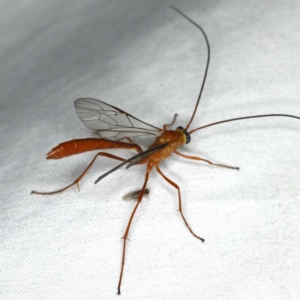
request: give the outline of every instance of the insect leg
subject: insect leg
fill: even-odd
[[[204,239],[195,234],[187,222],[183,214],[182,208],[182,204],[181,197],[180,188],[177,184],[172,181],[162,173],[162,172],[158,166],[159,165],[155,165],[158,172],[167,182],[177,189],[178,193],[179,205],[179,211],[182,217],[185,224],[194,237],[198,238],[199,239],[203,242],[204,242]]]
[[[174,114],[174,116],[172,122],[168,124],[165,124],[163,127],[163,128],[166,132],[168,126],[170,126],[174,124],[178,115],[179,114]]]
[[[199,157],[186,155],[178,152],[179,151],[174,151],[174,153],[187,159],[196,160],[200,160],[205,162],[211,165],[213,165],[226,168],[232,169],[239,170],[239,167],[235,167],[221,164],[217,164],[205,159]]]
[[[93,164],[98,156],[104,156],[113,159],[121,161],[125,161],[126,160],[122,158],[105,152],[98,152],[93,159],[87,167],[75,181],[67,186],[61,189],[55,191],[49,192],[42,192],[32,191],[31,194],[49,195],[59,193],[64,191],[74,185],[77,185],[78,190],[80,191],[79,184],[79,183],[82,178],[90,168]]]
[[[125,263],[125,259],[126,245],[127,239],[132,221],[134,217],[136,211],[141,201],[145,191],[149,175],[149,174],[152,169],[154,164],[153,161],[149,161],[147,165],[147,166],[144,183],[139,195],[135,206],[132,212],[127,225],[126,230],[123,237],[123,243],[122,258],[121,269],[119,278],[118,289],[118,294],[121,294],[121,286],[124,268]]]

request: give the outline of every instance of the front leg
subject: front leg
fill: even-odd
[[[179,151],[174,151],[174,153],[187,159],[196,160],[200,160],[205,162],[211,165],[213,165],[226,168],[232,169],[239,170],[239,167],[235,167],[221,164],[217,164],[205,159],[195,156],[184,155],[184,154],[177,152]]]

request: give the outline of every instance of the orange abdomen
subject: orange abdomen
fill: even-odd
[[[47,155],[47,159],[58,159],[76,154],[82,153],[84,152],[102,149],[120,148],[124,149],[135,150],[138,152],[142,152],[141,148],[137,145],[128,143],[113,141],[103,139],[89,138],[84,139],[77,139],[64,142],[58,145],[51,150]]]

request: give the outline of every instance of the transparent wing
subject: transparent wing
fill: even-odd
[[[144,146],[148,146],[152,144],[157,136],[161,135],[163,130],[146,123],[121,110],[102,101],[90,98],[80,98],[75,100],[74,104],[77,115],[87,128],[94,130],[91,135],[96,138],[101,138],[116,141],[120,141],[138,144]]]
[[[130,168],[132,166],[137,164],[141,161],[149,156],[154,153],[161,149],[162,149],[168,145],[167,143],[166,143],[146,150],[146,151],[140,153],[134,158],[132,158],[126,167],[126,169]]]
[[[128,163],[128,164],[127,168],[137,163],[148,156],[162,149],[168,145],[166,144],[162,144],[146,150],[133,156],[125,161],[124,161],[118,165],[100,176],[95,182],[95,184],[97,183],[108,175],[112,173],[123,166]],[[130,163],[133,162],[133,164]]]

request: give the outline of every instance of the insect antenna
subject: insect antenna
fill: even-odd
[[[171,6],[171,8],[178,12],[178,13],[195,26],[201,31],[204,37],[206,42],[208,55],[207,56],[207,61],[205,71],[202,82],[200,90],[196,104],[193,113],[189,122],[185,128],[186,132],[192,122],[197,110],[199,104],[206,80],[210,61],[210,47],[207,35],[206,34],[202,27],[192,20],[181,11],[177,8],[173,6]],[[274,117],[287,117],[291,118],[300,119],[300,117],[292,115],[286,114],[265,114],[263,115],[259,115],[247,116],[229,119],[216,122],[205,125],[192,130],[187,133],[191,134],[196,131],[202,129],[212,126],[224,123],[242,120],[249,119],[257,118]]]
[[[189,122],[185,128],[185,130],[188,130],[189,127],[192,122],[197,110],[201,97],[203,91],[207,76],[209,66],[210,58],[210,47],[207,35],[206,34],[202,27],[192,20],[181,11],[175,7],[173,6],[171,6],[171,8],[178,12],[178,13],[186,19],[200,30],[204,36],[207,47],[207,51],[208,51],[206,66],[204,75],[201,86],[197,101],[194,109],[193,113]]]
[[[292,115],[286,114],[265,114],[261,115],[245,116],[243,117],[233,118],[215,122],[202,126],[199,127],[190,131],[189,134],[191,134],[198,130],[202,129],[216,125],[224,123],[249,119],[259,118],[274,117],[286,117],[290,118],[299,119],[300,121],[300,117]]]

